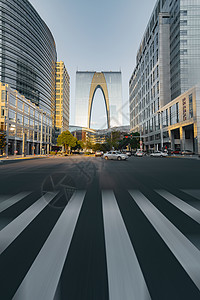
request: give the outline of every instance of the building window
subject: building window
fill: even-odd
[[[22,124],[23,122],[23,116],[22,115],[18,113],[17,116],[17,123]]]
[[[1,101],[3,102],[7,101],[7,91],[3,90],[2,89],[1,96]]]
[[[26,117],[24,117],[24,126],[28,126],[29,124],[29,119]]]
[[[176,122],[179,123],[179,102],[177,102],[176,105]]]
[[[5,107],[1,107],[1,117],[4,117],[5,115]]]
[[[180,15],[183,16],[187,16],[187,10],[180,10]]]
[[[16,117],[16,113],[12,110],[9,110],[9,120],[15,122]]]
[[[23,105],[22,101],[18,100],[17,106],[19,110],[23,110]]]
[[[16,99],[11,93],[9,100],[9,104],[14,107],[16,106]]]

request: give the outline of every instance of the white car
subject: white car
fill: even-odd
[[[117,151],[110,151],[106,153],[103,155],[103,159],[104,158],[107,160],[112,160],[110,159],[115,160],[119,160],[117,161],[123,160],[127,160],[128,158],[128,156],[127,155]]]
[[[165,157],[169,155],[167,154],[169,153],[160,151],[156,151],[150,154],[151,157]]]
[[[143,157],[144,155],[145,154],[141,151],[137,151],[135,154],[135,156],[139,157]]]

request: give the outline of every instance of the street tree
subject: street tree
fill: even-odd
[[[91,150],[93,147],[93,145],[90,138],[88,138],[86,142],[85,146],[87,150]]]
[[[3,151],[6,146],[6,136],[5,132],[0,132],[0,153],[1,155]]]
[[[64,146],[65,152],[69,152],[72,147],[75,147],[77,140],[68,130],[63,132],[62,131],[61,135],[58,136],[57,143],[58,146]]]

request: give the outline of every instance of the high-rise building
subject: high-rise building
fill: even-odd
[[[200,82],[200,25],[199,21],[200,7],[200,2],[195,0],[157,0],[154,8],[138,50],[136,61],[136,66],[129,82],[130,121],[131,130],[140,132],[146,145],[154,145],[160,142],[156,137],[160,128],[161,121],[160,112],[164,106]]]
[[[108,128],[112,127],[121,126],[123,121],[122,114],[122,79],[121,72],[82,72],[78,71],[76,74],[76,106],[75,125],[78,126],[90,128],[91,122],[91,118],[93,102],[96,91],[98,88],[102,91],[105,102],[106,111],[107,119],[107,124]]]
[[[28,0],[22,0],[18,1],[14,0],[0,0],[0,82],[11,85],[9,86],[16,90],[37,105],[41,109],[53,117],[55,110],[55,64],[57,60],[56,45],[53,37],[48,27],[33,7]]]
[[[57,136],[62,132],[68,130],[69,130],[69,115],[70,95],[70,78],[63,61],[61,61],[56,63],[56,101],[55,118],[56,136]]]

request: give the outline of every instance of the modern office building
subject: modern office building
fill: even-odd
[[[120,132],[121,136],[121,139],[123,139],[124,135],[128,134],[130,131],[130,126],[124,126],[116,127],[100,130],[98,130],[87,128],[75,126],[70,126],[69,129],[73,136],[77,138],[77,140],[81,140],[84,142],[88,141],[89,139],[92,144],[98,143],[103,144],[101,143],[105,143],[107,139],[111,137],[113,132]]]
[[[55,108],[55,66],[57,59],[56,47],[54,39],[48,27],[33,7],[28,0],[0,0],[0,82],[6,83],[30,100],[46,113],[51,114],[53,119]]]
[[[6,140],[7,144],[5,150],[5,155],[12,155],[16,154],[20,155],[25,154],[23,155],[44,154],[48,154],[51,146],[52,132],[52,119],[50,114],[48,114],[22,95],[20,95],[18,91],[11,89],[9,85],[0,82],[0,131],[6,132]]]
[[[162,142],[155,139],[155,134],[150,134],[158,129],[160,120],[159,112],[167,104],[200,82],[200,25],[199,21],[200,5],[199,1],[193,0],[158,0],[154,8],[138,51],[136,61],[136,66],[129,82],[130,121],[131,131],[137,131],[144,134],[143,139],[145,146],[150,142],[155,145]]]
[[[99,88],[102,91],[105,102],[107,119],[107,124],[108,128],[118,126],[122,126],[122,79],[121,72],[82,72],[78,71],[76,74],[76,98],[75,125],[90,128],[91,126],[91,118],[93,102],[96,90]]]
[[[56,98],[55,117],[55,121],[56,139],[60,133],[64,131],[69,130],[69,115],[70,95],[70,78],[63,61],[61,61],[56,63]]]

